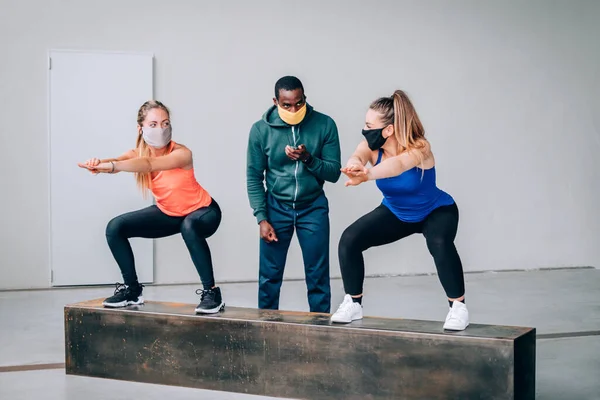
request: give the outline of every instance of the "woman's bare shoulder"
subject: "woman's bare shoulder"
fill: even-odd
[[[173,147],[172,151],[179,150],[180,150],[192,153],[191,152],[191,150],[186,146],[180,143],[174,142],[173,143]]]

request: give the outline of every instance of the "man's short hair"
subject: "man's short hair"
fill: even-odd
[[[279,101],[279,94],[280,90],[293,91],[291,90],[301,89],[304,94],[304,89],[302,84],[300,80],[293,76],[284,76],[277,81],[275,85],[275,98]]]

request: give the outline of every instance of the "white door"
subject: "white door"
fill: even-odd
[[[105,228],[110,219],[123,213],[152,205],[151,195],[145,200],[136,186],[134,175],[127,173],[94,175],[77,167],[77,163],[93,157],[104,158],[115,157],[135,147],[137,111],[142,104],[153,97],[153,56],[149,54],[137,54],[56,50],[49,53],[49,84],[50,234],[52,286],[106,284],[124,281],[108,247],[105,236]],[[131,239],[138,276],[141,282],[153,282],[153,241],[149,239]]]

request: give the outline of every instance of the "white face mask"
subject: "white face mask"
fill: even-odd
[[[150,146],[157,148],[161,148],[166,146],[171,140],[172,133],[171,132],[171,125],[165,128],[155,127],[157,128],[146,127],[142,127],[142,135],[145,142]]]

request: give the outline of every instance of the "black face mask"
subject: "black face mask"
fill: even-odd
[[[383,137],[382,132],[385,128],[378,128],[380,129],[362,130],[362,135],[366,138],[368,145],[371,150],[377,150],[383,146],[387,139]]]

